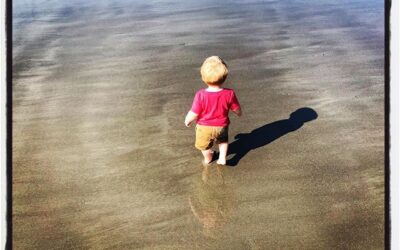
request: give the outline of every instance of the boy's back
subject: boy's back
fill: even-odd
[[[209,91],[206,89],[202,89],[197,92],[194,98],[193,104],[191,110],[193,113],[198,114],[197,123],[201,125],[214,126],[224,127],[229,125],[229,110],[235,111],[240,107],[235,93],[232,89],[223,88],[218,91]]]

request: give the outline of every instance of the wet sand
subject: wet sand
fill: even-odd
[[[370,1],[317,2],[295,1],[191,1],[183,3],[176,1],[86,1],[82,4],[78,1],[14,1],[13,74],[13,245],[15,249],[384,249],[384,63],[383,4]],[[225,59],[231,71],[225,87],[235,88],[244,111],[243,118],[231,117],[231,166],[202,168],[200,154],[194,147],[194,129],[184,127],[183,120],[196,90],[203,87],[198,71],[203,59],[211,55],[218,55]]]

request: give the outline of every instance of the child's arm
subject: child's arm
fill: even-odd
[[[186,116],[185,121],[185,125],[188,127],[190,127],[191,123],[196,120],[197,120],[198,115],[195,113],[191,111],[189,111]]]
[[[237,108],[239,109],[233,110],[231,111],[236,114],[238,117],[242,116],[242,112],[241,108]]]
[[[233,113],[235,113],[239,118],[242,114],[242,112],[241,107],[235,93],[233,92],[232,98],[231,100],[231,104],[230,108]]]

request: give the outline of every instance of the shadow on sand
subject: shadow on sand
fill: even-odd
[[[290,114],[289,119],[280,120],[272,123],[267,124],[255,129],[249,133],[241,133],[236,135],[235,138],[236,140],[229,144],[228,156],[233,154],[234,156],[226,162],[228,166],[236,166],[243,157],[250,151],[266,145],[281,137],[290,132],[296,131],[298,129],[306,122],[308,122],[317,119],[318,115],[313,109],[306,107],[297,110]]]

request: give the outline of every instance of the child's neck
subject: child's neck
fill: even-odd
[[[209,87],[205,90],[212,92],[217,92],[223,89],[221,88],[223,87],[217,86],[207,86]]]

